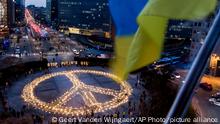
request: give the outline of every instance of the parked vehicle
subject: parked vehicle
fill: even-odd
[[[217,93],[212,95],[211,98],[216,98],[214,99],[220,98],[220,92]]]
[[[209,100],[210,103],[215,105],[220,106],[220,92],[217,93],[212,95]]]
[[[212,91],[213,89],[212,85],[205,82],[204,83],[200,83],[199,87],[200,85],[200,89],[201,88],[207,91]]]
[[[175,72],[171,75],[177,79],[181,78],[180,74],[176,72]]]

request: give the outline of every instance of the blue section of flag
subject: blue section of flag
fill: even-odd
[[[136,19],[139,14],[144,7],[147,2],[147,0],[109,0],[109,5],[112,17],[113,17],[114,22],[116,26],[116,36],[126,36],[134,34],[137,30],[138,26],[136,22]]]

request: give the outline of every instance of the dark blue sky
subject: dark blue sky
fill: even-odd
[[[25,0],[26,4],[26,6],[29,5],[34,5],[39,7],[44,6],[45,8],[46,4],[46,0]]]

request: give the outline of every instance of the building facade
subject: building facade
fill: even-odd
[[[14,4],[15,4],[13,0],[1,0],[0,3],[0,38],[3,38],[9,34],[9,27],[10,29],[13,25],[15,21],[15,8]]]
[[[47,9],[44,7],[37,7],[34,5],[30,5],[26,7],[28,8],[26,9],[30,10],[31,14],[35,20],[37,22],[41,24],[47,24]]]
[[[211,27],[216,16],[219,11],[220,6],[220,2],[218,2],[218,4],[214,12],[207,17],[206,19],[199,21],[194,22],[193,25],[192,41],[190,49],[190,53],[189,60],[191,63],[193,62],[201,47],[204,44],[205,40],[206,37]],[[216,76],[220,76],[217,72],[220,72],[220,68],[217,67],[220,55],[220,47],[219,49],[220,43],[220,38],[216,47],[213,51],[213,53],[210,58],[209,71],[211,75]]]
[[[8,0],[8,22],[9,28],[13,28],[15,26],[16,20],[16,2],[13,0]]]
[[[193,27],[192,37],[192,41],[190,51],[189,61],[192,62],[193,62],[201,47],[204,43],[205,39],[210,28],[213,20],[213,18],[209,17],[208,19],[200,21],[201,22],[194,22]]]
[[[213,53],[210,58],[210,67],[209,65],[210,69],[210,74],[214,76],[220,76],[220,55]]]
[[[0,3],[0,38],[2,38],[6,35],[8,34],[8,22],[7,21],[8,17],[8,13],[7,10],[8,12],[8,7],[7,0],[1,0]]]
[[[20,26],[24,24],[25,12],[25,0],[16,0],[15,9],[15,21],[18,26]]]
[[[210,29],[215,18],[215,17],[219,11],[220,3],[219,1],[218,4],[216,8],[215,12],[214,12],[207,17],[206,19],[199,21],[194,22],[193,27],[192,39],[191,50],[189,60],[192,62],[195,58],[198,53],[198,52],[203,44],[204,44],[205,39]]]
[[[53,28],[57,28],[58,24],[57,21],[58,23],[58,0],[47,0],[46,3],[46,8],[47,14],[46,19],[48,23],[48,25],[52,26]]]
[[[70,28],[74,28],[74,30],[80,30],[80,32],[82,32],[86,34],[95,33],[97,34],[105,32],[109,32],[111,29],[110,30],[111,24],[111,19],[109,10],[108,5],[109,7],[108,0],[89,0],[91,1],[85,0],[58,0],[58,18],[59,28],[62,32],[62,30],[67,30]]]
[[[165,39],[165,45],[163,55],[165,57],[173,58],[175,60],[181,62],[185,62],[189,53],[190,46],[191,42],[192,28],[192,22],[186,21],[182,21],[170,20],[169,23],[166,36]]]

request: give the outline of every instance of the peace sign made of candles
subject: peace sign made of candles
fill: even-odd
[[[114,75],[109,73],[99,71],[89,70],[74,70],[72,71],[66,71],[49,74],[37,78],[30,83],[25,86],[22,93],[22,97],[26,103],[27,103],[38,109],[42,110],[46,112],[62,115],[69,116],[69,115],[74,116],[85,115],[92,112],[96,113],[101,112],[115,108],[127,102],[129,97],[130,96],[132,92],[132,88],[131,87],[126,81],[122,81],[121,79]],[[60,97],[50,103],[42,101],[36,97],[34,92],[36,87],[41,83],[44,81],[57,76],[66,76],[70,81],[73,84],[71,88],[67,91]],[[95,74],[100,76],[104,76],[110,78],[116,82],[120,85],[120,90],[116,90],[88,85],[79,80],[76,74]],[[65,106],[67,102],[71,100],[76,95],[80,95],[82,98],[85,104],[85,106],[81,107]],[[113,97],[110,101],[104,102],[98,102],[93,94],[94,93],[102,94],[104,95],[113,96]]]

